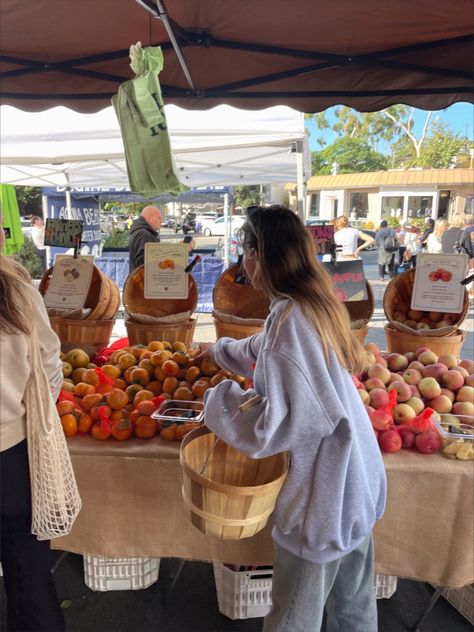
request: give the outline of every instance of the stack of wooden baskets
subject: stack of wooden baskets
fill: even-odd
[[[364,343],[368,332],[368,325],[374,313],[374,296],[370,285],[366,280],[367,299],[360,301],[349,301],[344,303],[351,320],[351,328],[354,335],[359,339],[361,343]]]
[[[225,270],[216,282],[213,292],[213,302],[214,308],[213,315],[217,339],[227,336],[237,339],[241,339],[263,331],[265,320],[269,313],[270,307],[270,299],[261,292],[248,283],[241,284],[236,282],[236,278],[244,273],[242,268],[235,263]]]
[[[109,344],[117,312],[120,306],[120,291],[115,282],[102,272],[98,267],[94,266],[89,290],[84,305],[85,317],[83,317],[82,310],[76,310],[75,314],[71,313],[67,315],[57,315],[57,311],[48,309],[51,326],[60,339],[62,351],[66,352],[76,347],[80,347],[92,356],[100,348]],[[44,296],[52,276],[53,268],[49,268],[44,274],[39,285],[39,291]]]
[[[396,312],[400,312],[400,305],[410,306],[413,292],[415,269],[411,268],[393,278],[387,286],[383,299],[383,306],[386,317],[389,322],[385,327],[385,333],[388,352],[404,353],[414,351],[420,347],[427,346],[437,355],[450,354],[458,357],[465,337],[464,332],[458,328],[466,317],[469,305],[468,293],[464,290],[464,298],[463,307],[460,313],[455,315],[450,315],[450,325],[439,329],[412,330],[395,318]]]
[[[142,265],[130,273],[125,283],[123,291],[123,303],[126,314],[125,319],[125,324],[130,345],[142,344],[146,345],[153,340],[161,340],[171,342],[181,341],[188,345],[192,343],[196,321],[192,316],[197,305],[198,299],[197,287],[193,277],[189,274],[188,296],[184,299],[144,299],[144,266]]]

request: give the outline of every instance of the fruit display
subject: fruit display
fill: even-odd
[[[381,449],[385,452],[395,452],[403,448],[413,448],[422,453],[433,453],[443,448],[443,437],[435,423],[449,415],[449,426],[459,426],[462,421],[471,421],[467,428],[472,427],[474,419],[474,360],[461,360],[450,354],[438,356],[426,346],[404,354],[382,352],[375,344],[370,343],[365,346],[369,367],[363,375],[353,376],[353,380],[369,415]],[[470,458],[470,450],[462,448],[460,460]],[[464,444],[467,438],[460,437]]]
[[[391,320],[400,323],[414,330],[431,330],[440,329],[453,326],[461,320],[463,314],[452,314],[437,312],[429,312],[414,310],[410,309],[410,305],[406,303],[400,302],[395,305]],[[441,277],[436,276],[436,280]]]
[[[164,401],[170,400],[181,402],[202,402],[204,393],[225,379],[234,379],[243,389],[247,383],[245,379],[222,369],[207,357],[198,366],[193,363],[193,349],[178,341],[171,344],[164,341],[154,341],[146,345],[126,346],[116,350],[108,357],[93,358],[97,361],[92,364],[88,355],[81,349],[74,349],[66,355],[62,354],[64,380],[57,407],[65,435],[89,434],[97,440],[105,440],[110,437],[122,441],[134,436],[144,439],[150,439],[158,434],[163,440],[178,441],[197,425],[196,421],[177,420],[177,423],[160,424],[152,415]]]
[[[440,436],[441,442],[440,451],[442,455],[450,459],[465,460],[474,460],[474,428],[472,424],[473,417],[458,416],[450,414],[440,415],[436,422]]]

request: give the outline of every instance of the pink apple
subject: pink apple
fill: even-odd
[[[407,359],[409,363],[410,363],[415,360],[416,360],[416,356],[415,352],[411,351],[410,351],[403,354]]]
[[[446,388],[441,388],[441,395],[443,395],[449,398],[451,402],[454,402],[455,398],[455,394],[450,390]]]
[[[381,355],[380,354],[380,348],[374,343],[367,343],[365,346],[366,351],[371,353],[375,356]]]
[[[432,399],[430,399],[428,403],[431,408],[437,412],[442,414],[450,412],[453,406],[452,402],[446,395],[440,395]]]
[[[470,374],[466,379],[465,377],[465,385],[467,386],[474,387],[474,374]]]
[[[365,404],[365,408],[368,414],[369,414],[375,411],[375,410],[372,406]]]
[[[419,391],[419,390],[416,385],[408,385],[410,386],[411,396],[421,398],[421,394]]]
[[[408,360],[404,355],[396,353],[392,353],[388,356],[387,363],[389,370],[395,372],[404,370],[408,365]]]
[[[410,363],[407,368],[409,369],[413,369],[421,372],[424,366],[420,361],[416,360],[415,360],[411,362]]]
[[[455,367],[452,369],[458,371],[464,378],[464,379],[468,377],[469,375],[468,371],[463,367],[459,365]]]
[[[474,388],[469,386],[462,386],[458,391],[456,397],[456,401],[461,402],[474,402]]]
[[[386,368],[378,364],[374,364],[368,368],[368,378],[378,378],[385,384],[387,384],[390,378],[390,371]]]
[[[373,353],[366,351],[366,361],[368,365],[371,365],[375,363],[375,356]]]
[[[437,359],[437,355],[433,352],[429,350],[430,351],[425,351],[418,355],[417,358],[419,362],[420,362],[425,366],[437,363],[438,357]]]
[[[370,400],[370,404],[374,409],[378,409],[387,406],[389,402],[389,395],[385,388],[376,388],[371,390],[369,396]]]
[[[451,369],[444,373],[441,380],[444,386],[451,391],[456,391],[461,388],[464,384],[464,378],[460,372],[455,369]]]
[[[422,378],[423,377],[422,373],[418,370],[414,369],[408,369],[410,368],[406,369],[402,376],[404,380],[407,384],[414,385],[418,384],[418,383]]]
[[[441,380],[443,374],[444,374],[448,371],[448,367],[438,361],[438,362],[424,366],[425,367],[421,370],[423,377],[433,377],[439,381]]]
[[[457,415],[465,416],[474,417],[474,403],[467,401],[459,401],[453,404],[452,412]]]
[[[410,386],[403,381],[399,380],[401,381],[396,381],[388,385],[388,391],[395,390],[397,394],[397,402],[405,402],[411,397],[411,393]]]
[[[406,403],[399,403],[394,407],[393,412],[393,416],[395,423],[400,424],[408,423],[412,419],[416,416],[416,414],[412,407]]]
[[[364,383],[367,390],[370,391],[376,388],[385,389],[385,384],[378,378],[369,378]]]
[[[444,354],[438,357],[438,362],[444,364],[449,369],[451,369],[457,366],[458,364],[457,358],[453,355],[451,354]]]
[[[416,356],[418,360],[420,354],[426,351],[431,351],[428,347],[424,346],[425,347],[419,347],[416,351]]]
[[[368,392],[364,389],[358,389],[358,391],[362,401],[364,404],[368,404],[370,401],[370,396]]]
[[[422,319],[424,315],[425,314],[421,311],[415,310],[409,310],[408,313],[408,318],[416,322]]]
[[[376,356],[375,363],[385,368],[387,368],[387,360],[381,356]]]
[[[390,377],[388,384],[390,384],[396,381],[401,381],[402,379],[401,373],[395,373],[391,372]]]
[[[423,402],[420,398],[412,396],[405,403],[411,407],[414,411],[416,415],[420,414],[424,409],[424,407],[425,407]]]
[[[473,374],[474,372],[474,360],[464,359],[459,362],[459,366],[460,366],[467,370],[469,374]]]
[[[422,396],[430,400],[440,395],[441,395],[441,388],[437,381],[432,377],[426,377],[421,380],[418,384],[418,388]]]

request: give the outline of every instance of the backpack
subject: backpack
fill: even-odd
[[[383,242],[384,251],[392,253],[398,251],[399,245],[394,233],[390,233],[384,237]]]

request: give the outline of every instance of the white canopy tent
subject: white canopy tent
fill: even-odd
[[[188,111],[170,104],[165,110],[177,172],[182,182],[190,187],[217,185],[244,185],[292,182],[299,181],[301,185],[309,174],[310,154],[304,127],[303,114],[285,106],[278,106],[259,111],[246,111],[223,105],[207,111]],[[81,114],[63,107],[58,107],[38,113],[25,112],[8,106],[1,106],[0,111],[1,145],[0,168],[0,181],[5,184],[65,187],[128,187],[123,145],[118,122],[112,106],[94,114]]]

